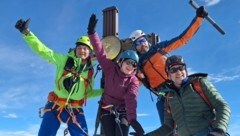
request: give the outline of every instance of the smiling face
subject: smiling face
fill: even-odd
[[[148,52],[150,47],[149,48],[149,44],[146,38],[144,37],[142,37],[138,39],[134,42],[134,45],[136,49],[140,54],[144,54]]]
[[[123,73],[128,75],[132,74],[135,70],[137,65],[135,61],[131,59],[127,59],[125,60],[121,63],[120,64],[120,69]]]
[[[84,45],[78,45],[76,48],[76,56],[84,60],[85,60],[89,57],[91,52],[89,48],[90,47],[88,47]]]
[[[182,84],[182,80],[186,78],[187,76],[187,74],[185,66],[181,65],[176,65],[172,66],[169,70],[169,74],[168,72],[169,78],[169,79],[173,81],[174,85],[178,88],[180,88]]]

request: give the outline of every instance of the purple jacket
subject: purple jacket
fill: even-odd
[[[105,51],[97,33],[95,32],[94,34],[90,35],[89,36],[92,46],[93,44],[95,54],[100,64],[105,75],[105,83],[103,97],[103,104],[106,105],[114,105],[122,109],[126,110],[128,122],[134,119],[136,119],[137,98],[139,83],[139,82],[137,78],[134,73],[130,75],[127,75],[120,71],[120,69],[117,63],[112,61],[111,60],[107,58],[107,55]]]

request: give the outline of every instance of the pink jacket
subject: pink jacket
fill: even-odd
[[[118,109],[122,109],[126,110],[128,122],[136,118],[137,98],[139,82],[137,78],[134,73],[130,75],[127,75],[120,71],[120,69],[117,63],[112,61],[111,60],[107,58],[107,55],[105,51],[97,33],[95,32],[94,34],[90,35],[89,36],[92,46],[93,44],[95,54],[97,59],[101,66],[105,76],[105,83],[102,103],[105,105],[115,105]]]

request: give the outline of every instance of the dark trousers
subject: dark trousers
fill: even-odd
[[[105,136],[128,136],[129,131],[129,127],[125,112],[119,112],[120,114],[119,118],[120,122],[118,123],[116,123],[115,118],[116,118],[114,114],[110,114],[110,112],[102,109],[101,112],[101,125],[102,125]],[[122,135],[121,133],[122,130]],[[121,131],[120,129],[121,127]]]
[[[156,105],[160,120],[162,126],[164,123],[164,116],[165,102],[165,97],[161,95],[159,95],[158,98]]]

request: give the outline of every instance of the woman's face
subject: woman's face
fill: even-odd
[[[130,59],[127,59],[123,61],[121,65],[120,63],[120,68],[123,73],[128,75],[133,73],[135,70],[137,66],[137,64],[134,60]]]
[[[90,51],[89,47],[88,47],[84,45],[80,45],[76,47],[76,56],[84,60],[86,60],[89,56],[91,51]]]

